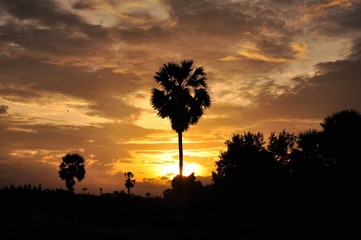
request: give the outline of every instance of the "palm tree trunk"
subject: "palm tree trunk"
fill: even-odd
[[[178,230],[177,239],[182,240],[183,240],[184,234],[184,211],[183,192],[183,152],[182,137],[182,133],[180,130],[178,133],[178,137],[179,157],[179,187],[178,206],[177,205],[178,211],[177,212],[178,218]]]
[[[181,180],[183,176],[183,152],[182,137],[182,133],[180,130],[178,133],[178,139],[179,155],[179,173]]]

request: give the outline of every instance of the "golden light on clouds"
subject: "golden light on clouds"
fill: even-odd
[[[20,102],[6,100],[2,100],[10,109],[10,113],[19,113],[22,115],[14,115],[15,118],[27,119],[31,125],[38,124],[70,125],[75,126],[82,126],[106,123],[110,121],[105,118],[97,116],[90,116],[86,113],[90,112],[89,108],[90,104],[80,99],[72,98],[59,94],[55,95],[46,94],[42,94],[42,97],[37,99],[36,101]]]
[[[292,61],[291,59],[283,58],[271,57],[263,55],[258,48],[253,45],[244,45],[243,48],[243,50],[239,51],[238,54],[245,57],[254,60],[258,60],[273,63],[283,63]]]
[[[345,7],[350,7],[354,4],[360,1],[358,0],[330,0],[320,3],[313,3],[302,5],[301,6],[301,10],[304,12],[303,17],[304,20],[311,20],[314,18],[325,18],[329,16],[328,11],[330,8],[338,6]]]
[[[178,167],[177,134],[172,130],[168,120],[159,118],[150,105],[151,90],[155,85],[154,74],[166,62],[193,59],[196,67],[203,66],[207,75],[212,107],[205,112],[204,117],[184,134],[184,158],[186,175],[194,171],[197,176],[210,179],[220,152],[225,147],[224,142],[235,133],[264,131],[265,135],[272,131],[297,131],[318,128],[322,117],[344,108],[360,109],[361,1],[357,0],[297,1],[218,1],[144,0],[134,1],[90,0],[0,1],[0,169],[0,185],[32,183],[59,187],[64,186],[56,174],[61,156],[73,151],[81,153],[87,160],[87,174],[82,184],[90,189],[104,188],[110,191],[119,190],[123,187],[122,172],[133,171],[138,183],[133,191],[146,191],[144,186],[154,185],[160,195]]]
[[[292,49],[293,49],[298,52],[294,55],[299,59],[305,59],[307,58],[306,54],[308,50],[308,48],[307,44],[303,43],[294,43],[290,45]]]
[[[306,57],[305,53],[308,51],[308,46],[304,43],[293,43],[289,46],[298,53],[294,54],[295,59],[293,59],[291,58],[273,57],[262,54],[261,50],[254,45],[250,44],[247,44],[242,46],[242,50],[237,53],[239,55],[248,59],[273,63],[285,63],[295,61],[296,58],[297,59],[305,59]],[[225,56],[227,57],[220,58],[217,60],[226,61],[235,61],[243,59],[240,57],[230,56]]]

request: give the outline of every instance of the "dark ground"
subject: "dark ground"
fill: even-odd
[[[0,189],[1,206],[0,229],[2,239],[55,239],[79,240],[84,239],[158,239],[177,239],[178,225],[176,218],[176,209],[174,201],[157,197],[147,198],[138,196],[116,195],[110,194],[99,196],[79,194],[74,195],[64,191],[45,191],[33,189]],[[207,202],[189,203],[185,208],[184,239],[314,239],[339,239],[335,236],[346,236],[352,228],[341,228],[340,220],[345,221],[346,212],[327,211],[330,205],[313,208],[298,206],[286,209],[292,205],[285,204],[285,208],[266,206],[260,206],[260,200],[239,208],[232,203],[217,202],[211,199]],[[316,205],[321,203],[315,201]]]

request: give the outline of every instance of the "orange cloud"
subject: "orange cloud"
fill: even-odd
[[[258,60],[271,63],[283,63],[295,61],[295,59],[305,59],[306,57],[305,53],[309,50],[307,44],[303,43],[294,43],[289,46],[298,53],[294,54],[294,58],[286,58],[280,57],[280,58],[268,56],[262,54],[260,49],[253,45],[242,45],[243,49],[242,50],[238,52],[238,54],[249,59],[254,60]],[[232,56],[225,56],[227,57],[220,58],[217,60],[226,61],[233,61],[240,60],[243,58]]]
[[[311,20],[315,18],[322,18],[327,17],[327,9],[331,7],[339,6],[344,7],[349,7],[353,5],[354,3],[358,1],[359,0],[332,0],[325,3],[319,3],[308,5],[302,5],[300,10],[304,13],[303,18],[305,20]]]
[[[239,54],[253,60],[259,60],[267,62],[276,63],[283,63],[293,61],[290,59],[284,58],[280,58],[270,57],[263,55],[257,50],[258,51],[255,51],[243,50],[239,52]]]
[[[308,51],[308,47],[307,44],[303,43],[294,43],[290,45],[293,50],[297,51],[298,52],[294,55],[298,58],[301,59],[305,59],[306,57],[305,53]]]

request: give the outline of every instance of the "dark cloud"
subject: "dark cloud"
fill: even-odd
[[[183,56],[190,56],[197,61],[204,62],[214,69],[222,69],[223,81],[227,81],[228,76],[233,79],[237,74],[240,78],[247,77],[253,74],[268,73],[272,71],[281,71],[288,61],[294,61],[296,52],[291,46],[295,37],[302,32],[294,22],[300,14],[296,5],[280,4],[271,4],[267,1],[189,1],[169,0],[163,2],[170,12],[170,16],[174,22],[170,29],[166,30],[173,36],[172,47],[180,52]],[[248,45],[257,48],[257,55],[266,57],[263,59],[254,59],[238,54]],[[267,58],[283,59],[285,61],[266,61]],[[233,57],[233,61],[219,61],[227,57]]]
[[[258,33],[262,27],[272,26],[272,28],[280,27],[280,25],[275,23],[271,19],[261,18],[257,18],[254,12],[251,14],[244,10],[250,9],[252,5],[247,6],[240,3],[230,3],[232,2],[223,3],[216,1],[213,2],[209,1],[201,2],[203,1],[190,1],[194,4],[189,4],[179,1],[169,1],[173,4],[170,4],[172,8],[179,25],[183,27],[195,30],[199,33],[207,33],[217,35],[240,36],[243,34],[248,32],[252,34]],[[178,7],[178,5],[182,5],[182,7]]]
[[[306,2],[300,5],[300,10],[303,14],[303,18],[307,20],[302,24],[305,24],[304,29],[305,32],[310,34],[311,33],[323,34],[335,37],[346,37],[355,36],[356,32],[361,30],[361,22],[360,18],[361,10],[361,3],[358,1],[348,0],[350,1],[344,0],[346,1],[316,1]]]
[[[54,2],[50,0],[45,2],[36,0],[27,1],[19,0],[14,1],[0,1],[0,5],[5,13],[10,14],[13,18],[8,19],[5,23],[0,26],[0,41],[18,45],[20,48],[24,48],[34,54],[45,53],[63,56],[66,55],[78,54],[85,55],[93,51],[90,49],[96,48],[100,51],[105,51],[105,45],[110,42],[107,30],[100,26],[87,23],[84,19],[73,13],[62,9]]]
[[[258,109],[264,116],[276,118],[321,118],[333,112],[348,108],[361,109],[360,92],[361,94],[361,83],[360,79],[361,71],[361,63],[358,51],[360,43],[356,42],[352,50],[356,50],[350,55],[350,59],[340,60],[320,63],[315,66],[316,74],[313,76],[301,76],[294,79],[296,86],[278,97],[265,93],[259,95],[258,101],[263,109]]]
[[[306,128],[317,128],[322,119],[333,112],[351,108],[361,111],[361,102],[360,98],[361,90],[361,62],[360,39],[355,39],[349,53],[347,59],[319,63],[314,66],[315,74],[311,75],[300,75],[291,79],[289,85],[281,85],[274,80],[249,82],[241,87],[233,89],[240,94],[235,96],[235,99],[251,99],[252,103],[250,106],[242,105],[241,100],[239,104],[219,104],[212,106],[208,113],[223,116],[218,118],[204,119],[197,125],[198,131],[203,131],[206,129],[212,129],[216,130],[220,120],[223,126],[229,126],[236,131],[240,129],[259,131],[281,130],[284,128],[292,129],[292,131],[302,131]]]
[[[235,2],[237,1],[191,1],[165,0],[164,2],[169,8],[172,17],[176,19],[178,24],[197,31],[194,33],[201,33],[208,32],[217,36],[221,35],[241,37],[244,34],[263,35],[262,31],[266,29],[271,32],[278,33],[282,33],[282,35],[289,36],[294,29],[287,27],[283,16],[289,16],[289,13],[296,10],[283,7],[276,10],[274,7],[266,2],[244,1]]]
[[[0,90],[3,98],[20,101],[35,101],[43,94],[55,94],[59,93],[77,98],[84,99],[89,102],[90,106],[95,112],[91,113],[108,117],[117,118],[125,117],[135,113],[137,109],[129,106],[115,97],[133,90],[138,86],[137,82],[140,79],[134,74],[127,74],[117,73],[110,68],[104,68],[92,71],[84,67],[61,66],[47,63],[43,63],[33,59],[26,59],[22,58],[18,59],[0,58]]]
[[[255,42],[255,46],[266,56],[278,58],[284,58],[290,60],[295,59],[295,57],[296,51],[290,47],[290,40],[288,37],[284,36],[285,37],[272,37],[264,38],[260,39]]]
[[[345,8],[344,12],[343,12],[337,16],[339,18],[340,26],[341,29],[339,30],[345,29],[343,30],[354,31],[360,31],[361,29],[361,18],[360,20],[361,12],[361,2],[357,2],[353,4],[352,7],[346,8]]]
[[[87,26],[80,17],[72,13],[61,8],[55,1],[51,0],[47,1],[35,0],[12,0],[14,1],[1,0],[0,5],[9,13],[14,17],[21,20],[33,20],[45,26],[60,27],[72,27]]]
[[[57,175],[57,169],[47,164],[38,162],[30,161],[27,159],[16,159],[18,160],[11,163],[0,161],[0,185],[1,187],[13,185],[16,186],[21,186],[25,184],[31,184],[35,186],[42,184],[42,188],[59,188],[63,186],[60,179]]]
[[[169,33],[167,29],[163,29],[162,27],[158,25],[154,25],[154,26],[143,28],[145,27],[120,27],[111,30],[112,34],[112,36],[129,44],[154,44],[154,40],[160,41],[164,41],[170,37]]]
[[[92,10],[96,9],[96,4],[93,3],[89,1],[85,0],[81,0],[77,2],[72,5],[73,8],[79,10]]]
[[[359,38],[354,40],[354,43],[351,49],[350,53],[348,57],[350,60],[357,61],[361,61],[361,38]]]
[[[0,40],[11,43],[14,43],[38,54],[42,52],[53,54],[57,56],[72,55],[77,54],[91,57],[93,55],[108,55],[112,53],[110,49],[112,45],[124,41],[129,44],[134,44],[145,43],[168,36],[167,32],[154,18],[148,11],[141,11],[137,10],[125,12],[124,17],[118,26],[106,28],[100,25],[95,25],[87,22],[86,20],[75,13],[63,9],[54,1],[50,0],[45,2],[34,0],[25,1],[19,0],[13,1],[1,1],[0,4],[4,7],[4,11],[20,21],[10,20],[0,27]],[[86,1],[75,2],[72,8],[84,10],[96,10],[97,4]],[[25,25],[23,20],[30,20]],[[93,52],[96,48],[97,53]]]
[[[1,106],[0,104],[0,114],[6,114],[8,109],[10,108],[6,105],[2,104]]]
[[[39,149],[63,151],[71,149],[85,149],[91,153],[95,154],[100,157],[101,161],[107,162],[120,157],[124,158],[129,157],[126,146],[118,143],[119,140],[127,141],[134,138],[139,138],[158,131],[146,129],[130,124],[108,124],[93,126],[84,126],[56,125],[32,125],[24,124],[8,120],[4,122],[0,129],[1,138],[0,145],[3,149],[2,154],[7,153],[9,158],[11,150],[20,149]],[[7,147],[7,151],[3,150]]]

